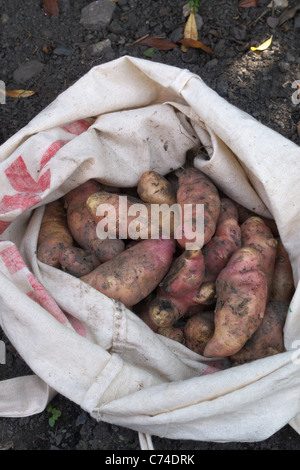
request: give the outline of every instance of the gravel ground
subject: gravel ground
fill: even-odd
[[[199,38],[215,52],[210,54],[199,49],[190,49],[184,53],[180,47],[164,51],[134,42],[144,36],[168,39],[175,43],[181,39],[186,18],[182,12],[186,0],[120,0],[116,2],[105,2],[101,9],[90,14],[91,3],[83,0],[58,0],[59,15],[50,18],[45,14],[42,1],[26,0],[0,0],[0,26],[1,30],[0,77],[8,90],[23,89],[36,91],[31,97],[19,99],[7,97],[6,104],[0,107],[1,116],[0,145],[4,142],[92,67],[126,55],[137,57],[188,69],[197,74],[213,89],[230,102],[289,139],[299,144],[300,105],[293,101],[295,80],[300,79],[300,11],[291,9],[267,8],[270,1],[260,0],[257,8],[239,8],[237,0],[201,0],[197,18]],[[57,395],[51,404],[62,412],[54,427],[49,426],[49,412],[19,419],[7,418],[0,420],[0,450],[138,450],[140,447],[137,432],[102,422],[98,423],[65,397]],[[300,437],[288,424],[267,440],[253,443],[215,443],[172,440],[153,437],[154,449],[159,450],[181,451],[186,450],[300,450]],[[0,336],[6,343],[7,359],[5,365],[0,365],[0,380],[32,373],[4,335],[0,332]],[[251,52],[250,47],[261,44],[273,34],[272,46],[259,54]],[[289,11],[289,18],[280,25],[273,26],[274,19]],[[289,7],[298,6],[298,2],[289,1]]]

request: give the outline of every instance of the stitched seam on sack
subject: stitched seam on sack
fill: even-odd
[[[183,69],[176,78],[171,84],[171,88],[175,90],[177,93],[181,95],[184,89],[188,83],[192,78],[196,78],[200,80],[199,76],[192,74],[189,70],[185,69]]]
[[[123,350],[125,342],[125,336],[124,331],[126,331],[126,320],[124,310],[124,306],[120,302],[116,301],[114,303],[114,329],[112,337],[112,344],[111,351],[116,352],[121,355],[122,355]]]

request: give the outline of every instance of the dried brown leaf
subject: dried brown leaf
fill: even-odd
[[[16,98],[26,98],[36,93],[35,91],[19,89],[20,90],[7,90],[5,91],[0,89],[0,92],[4,94],[9,97]]]
[[[178,47],[177,44],[174,43],[170,41],[164,39],[160,39],[151,37],[148,37],[138,42],[138,44],[156,48],[160,50],[171,50]]]
[[[190,14],[188,19],[185,25],[184,32],[184,39],[191,39],[197,42],[198,38],[198,31],[194,13],[193,10]],[[184,45],[182,45],[181,50],[185,53],[188,49],[189,48]]]
[[[43,0],[43,3],[44,9],[48,17],[50,18],[53,16],[58,16],[59,14],[59,9],[56,0]]]
[[[284,11],[280,16],[278,22],[278,26],[280,26],[290,19],[291,19],[295,16],[296,12],[300,9],[300,2],[293,7]]]
[[[239,4],[238,3],[238,7],[247,8],[254,7],[258,7],[258,0],[245,0]]]
[[[209,47],[205,45],[200,41],[199,40],[195,40],[188,38],[184,38],[179,41],[183,46],[190,48],[196,48],[201,49],[206,52],[212,54],[214,54],[214,51]]]

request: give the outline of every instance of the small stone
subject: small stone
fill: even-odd
[[[82,412],[77,418],[76,422],[76,426],[82,425],[85,424],[85,423],[87,419],[87,414],[84,412]]]
[[[96,55],[101,53],[107,48],[111,47],[111,42],[109,39],[105,39],[105,40],[99,42],[91,45],[91,46],[88,47],[87,52],[91,55]]]
[[[297,59],[295,57],[292,53],[288,52],[287,52],[286,56],[286,60],[289,62],[293,62]]]
[[[18,83],[23,83],[28,81],[32,78],[37,75],[43,70],[44,66],[42,63],[36,60],[32,60],[27,62],[26,62],[18,67],[15,71],[13,75],[14,81]]]
[[[205,69],[209,69],[208,70],[212,69],[218,65],[218,59],[215,58],[209,61],[205,64]]]
[[[70,55],[73,51],[73,49],[71,46],[63,44],[62,44],[60,45],[59,45],[54,49],[53,54],[61,56],[66,56]]]
[[[86,29],[93,30],[100,30],[111,22],[115,8],[116,8],[116,3],[110,0],[97,0],[84,7],[81,11],[81,15],[80,22]]]
[[[294,23],[294,27],[295,29],[299,29],[300,27],[300,15],[299,15],[295,18]]]
[[[281,61],[278,63],[279,68],[281,72],[285,72],[289,70],[290,66],[291,65],[287,62]]]
[[[172,42],[176,43],[183,38],[184,30],[184,28],[180,26],[179,26],[170,33],[169,37]]]
[[[197,13],[194,15],[195,19],[198,32],[199,31],[200,31],[204,23],[203,20],[202,16],[201,16]]]
[[[9,21],[9,16],[5,13],[4,12],[1,16],[1,23],[4,25],[8,23]]]

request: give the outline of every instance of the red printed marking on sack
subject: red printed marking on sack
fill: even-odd
[[[79,135],[84,132],[89,128],[91,124],[87,121],[83,119],[81,120],[75,121],[66,125],[61,127],[61,129],[65,130],[67,132],[75,135]]]
[[[2,234],[11,224],[11,222],[1,221],[0,222],[0,234]]]
[[[50,169],[46,170],[40,177],[36,182],[30,174],[21,155],[4,171],[11,185],[16,191],[26,193],[41,193],[50,187],[50,182],[51,178]]]
[[[53,142],[44,153],[41,160],[40,166],[40,170],[42,170],[48,161],[50,161],[52,157],[56,154],[57,151],[61,148],[67,143],[70,141],[68,140],[58,140],[54,142]]]
[[[0,203],[0,213],[4,214],[17,209],[21,209],[23,211],[33,206],[41,201],[41,197],[37,195],[28,194],[24,193],[18,193],[12,196],[4,196]]]
[[[36,278],[32,273],[28,273],[27,277],[33,289],[33,291],[27,294],[30,298],[38,303],[57,319],[59,322],[63,324],[67,322],[66,317],[63,312],[58,306],[54,300],[47,291],[44,287]]]
[[[41,175],[37,181],[32,178],[21,155],[4,171],[11,185],[18,193],[11,196],[5,195],[0,202],[0,213],[4,214],[19,209],[23,211],[39,203],[42,199],[40,194],[50,188],[51,176],[50,168],[48,169]],[[43,154],[40,164],[40,172],[46,164],[56,153],[65,144],[70,140],[57,140],[51,144]],[[4,225],[0,226],[0,234],[8,227]]]
[[[26,265],[23,260],[16,246],[12,244],[12,246],[6,248],[0,252],[0,255],[5,264],[6,267],[11,275],[15,274],[18,271],[26,267]]]

